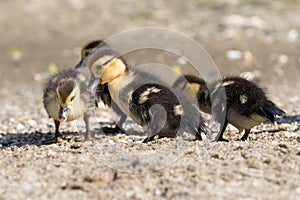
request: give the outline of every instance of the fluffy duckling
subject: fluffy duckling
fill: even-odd
[[[221,81],[217,81],[207,85],[203,79],[190,75],[186,75],[176,80],[173,87],[186,87],[186,84],[182,85],[186,81],[190,84],[190,88],[194,91],[198,99],[199,106],[201,111],[211,114],[212,110],[212,105],[211,98],[215,103],[216,101],[215,108],[220,109],[213,112],[221,113],[224,109],[226,117],[218,136],[216,140],[219,141],[227,141],[223,138],[223,134],[229,122],[241,132],[244,128],[245,132],[241,139],[243,141],[247,139],[252,127],[258,125],[267,120],[274,122],[276,116],[282,116],[286,113],[276,106],[272,101],[268,100],[263,90],[253,82],[240,77],[229,77],[225,78]],[[223,103],[219,100],[222,88],[224,88],[226,96],[226,102]]]
[[[148,137],[142,142],[148,142],[153,140],[156,135],[160,137],[168,137],[172,138],[176,136],[178,131],[185,131],[194,134],[197,139],[201,139],[201,131],[208,135],[208,131],[205,126],[199,110],[195,104],[187,98],[186,98],[182,92],[174,92],[163,84],[150,74],[134,69],[129,69],[121,57],[112,49],[108,47],[104,47],[99,49],[89,56],[83,63],[83,67],[88,66],[92,74],[99,80],[99,84],[108,84],[108,87],[111,97],[124,113],[129,116],[142,126],[148,127]]]
[[[85,140],[90,139],[89,132],[89,119],[90,113],[87,106],[89,95],[87,92],[87,86],[85,85],[77,79],[78,75],[78,70],[72,69],[68,69],[59,72],[58,74],[52,76],[45,85],[43,92],[43,100],[44,106],[47,112],[49,117],[54,119],[55,127],[55,135],[54,140],[57,141],[57,137],[61,136],[59,129],[60,123],[67,122],[77,119],[83,116],[86,126]]]
[[[115,127],[114,128],[104,127],[102,129],[104,132],[115,133],[122,131],[123,131],[122,127],[127,118],[127,115],[122,112],[122,111],[117,104],[113,101],[109,92],[108,84],[104,84],[100,85],[101,84],[97,85],[95,94],[96,98],[95,103],[96,107],[98,107],[98,101],[101,100],[104,104],[105,105],[112,109],[120,118]],[[90,42],[82,48],[81,55],[81,60],[77,65],[75,68],[79,68],[86,57],[94,51],[95,49],[103,47],[109,47],[106,43],[101,40],[95,40]],[[96,80],[91,73],[91,77],[89,85],[90,86],[94,85],[93,80]]]

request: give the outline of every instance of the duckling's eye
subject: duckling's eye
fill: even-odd
[[[100,71],[102,67],[102,65],[98,65],[96,68],[97,71]]]
[[[72,96],[70,100],[71,101],[73,101],[75,97],[76,96]]]

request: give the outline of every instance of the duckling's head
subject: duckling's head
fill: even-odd
[[[103,84],[112,82],[114,80],[123,76],[127,70],[127,68],[126,64],[119,56],[115,54],[111,54],[105,53],[107,54],[103,54],[100,56],[92,57],[87,61],[90,71],[92,75],[89,84],[89,88],[93,89],[98,84]]]
[[[84,60],[89,55],[98,48],[108,47],[107,43],[103,42],[105,41],[99,40],[96,40],[92,41],[87,44],[82,48],[81,53],[81,59],[79,63],[77,64],[75,68],[79,68],[82,67],[82,64]]]
[[[185,75],[178,78],[173,85],[176,88],[182,88],[182,90],[183,90],[187,89],[188,93],[188,95],[196,95],[200,109],[205,112],[208,113],[210,112],[210,105],[211,107],[210,96],[208,86],[204,79],[191,75]]]
[[[72,111],[74,104],[80,97],[79,91],[79,87],[77,83],[74,79],[64,79],[60,81],[59,82],[56,91],[57,98],[57,102],[59,106],[59,108],[58,117],[60,122],[65,122],[68,118],[70,111]]]
[[[117,52],[113,49],[106,43],[101,40],[90,41],[86,46],[84,46],[81,52],[81,60],[76,66],[76,68],[88,67],[91,73],[91,76],[89,84],[89,88],[91,89],[95,88],[98,84],[103,84],[111,82],[114,79],[123,75],[127,69],[126,64]]]
[[[173,87],[178,88],[187,89],[187,88],[191,89],[194,94],[199,98],[204,99],[208,94],[208,88],[206,83],[204,79],[191,75],[185,75],[178,78],[173,85]]]

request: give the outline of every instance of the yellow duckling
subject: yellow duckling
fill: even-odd
[[[43,103],[49,117],[54,119],[55,127],[55,135],[54,140],[57,141],[57,137],[61,136],[59,129],[60,123],[72,121],[79,118],[83,116],[86,126],[85,140],[90,139],[89,132],[89,121],[90,113],[88,107],[88,103],[89,95],[87,91],[87,86],[81,82],[77,79],[78,71],[74,69],[68,69],[59,72],[58,74],[52,76],[45,85],[43,92]]]

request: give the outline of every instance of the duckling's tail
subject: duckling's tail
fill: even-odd
[[[272,101],[268,101],[265,106],[263,110],[266,116],[270,121],[274,122],[275,120],[275,116],[283,116],[287,113],[286,112],[276,106]]]

